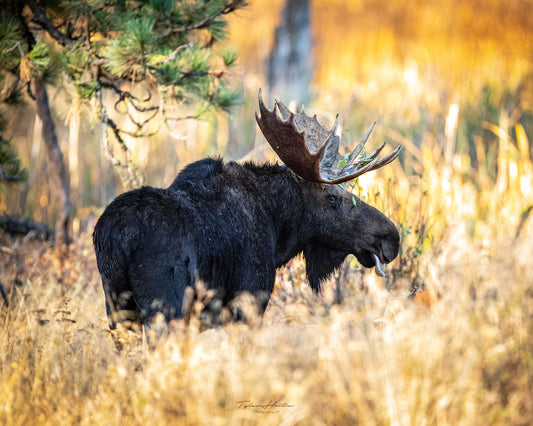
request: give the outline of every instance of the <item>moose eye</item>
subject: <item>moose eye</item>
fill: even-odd
[[[333,195],[329,194],[328,196],[327,194],[327,200],[330,204],[335,205],[336,205],[337,198]]]

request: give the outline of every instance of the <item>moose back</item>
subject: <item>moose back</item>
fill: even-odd
[[[117,197],[106,209],[95,227],[93,238],[98,268],[102,278],[110,327],[115,328],[118,321],[143,323],[148,328],[157,312],[162,313],[168,322],[185,314],[184,300],[187,287],[195,289],[198,280],[215,294],[212,300],[225,307],[240,293],[246,292],[258,297],[260,315],[265,310],[274,287],[275,270],[301,252],[305,256],[308,281],[313,290],[319,291],[322,283],[342,262],[348,254],[354,254],[364,267],[375,267],[378,274],[383,274],[383,264],[390,262],[396,257],[399,249],[399,235],[393,223],[378,210],[368,205],[338,185],[386,164],[398,156],[399,147],[383,159],[378,156],[383,146],[361,160],[359,155],[371,129],[345,162],[338,152],[339,138],[336,132],[336,124],[329,130],[304,113],[294,114],[278,101],[271,112],[264,106],[260,91],[258,123],[267,140],[286,165],[225,162],[219,159],[207,158],[188,165],[167,189],[144,187],[127,192]]]

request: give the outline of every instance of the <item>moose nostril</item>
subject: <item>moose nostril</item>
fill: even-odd
[[[383,258],[386,263],[390,263],[394,258],[394,256],[391,256],[384,250],[383,249],[382,254]]]
[[[382,260],[386,263],[392,262],[397,255],[399,250],[399,244],[397,241],[387,240],[383,240],[380,245],[380,249]]]

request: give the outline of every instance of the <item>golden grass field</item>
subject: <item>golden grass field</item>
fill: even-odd
[[[499,186],[477,176],[477,188],[463,171],[464,158],[457,155],[448,170],[436,150],[426,146],[423,150],[423,174],[418,177],[404,175],[398,163],[361,179],[355,191],[402,226],[402,254],[387,268],[388,278],[381,279],[371,270],[362,270],[352,258],[325,286],[323,294],[315,298],[305,282],[303,260],[296,259],[279,272],[275,292],[261,325],[231,324],[199,334],[197,321],[174,324],[172,334],[150,352],[133,332],[120,331],[114,334],[124,347],[119,353],[108,329],[103,296],[89,233],[83,234],[71,247],[69,257],[60,262],[51,246],[35,241],[1,237],[0,275],[9,293],[9,307],[0,304],[0,425],[126,425],[195,424],[330,425],[354,424],[401,425],[525,425],[533,422],[533,220],[530,216],[533,168],[528,156],[507,155],[508,175],[501,177]],[[343,305],[332,304],[337,284],[342,289]]]

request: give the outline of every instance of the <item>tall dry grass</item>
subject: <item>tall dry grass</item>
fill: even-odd
[[[151,352],[140,346],[138,336],[125,331],[116,333],[124,348],[120,353],[107,327],[103,297],[89,235],[83,235],[73,247],[69,258],[59,262],[51,248],[38,242],[2,238],[0,274],[9,292],[10,307],[0,307],[0,425],[104,424],[246,424],[283,425],[362,424],[397,425],[447,424],[451,425],[528,424],[533,420],[533,241],[533,219],[529,218],[533,173],[527,149],[505,153],[508,166],[501,186],[477,178],[475,187],[464,157],[457,155],[447,167],[435,146],[427,143],[418,155],[424,172],[418,177],[405,176],[398,164],[362,179],[354,191],[389,215],[402,229],[402,252],[388,268],[388,278],[382,281],[370,270],[360,270],[352,258],[326,285],[322,295],[315,297],[304,281],[303,262],[298,258],[278,273],[276,290],[261,325],[252,327],[235,323],[199,334],[197,323],[175,324],[172,335]],[[333,304],[336,284],[340,286],[344,304]],[[516,146],[530,143],[519,131],[522,139]]]

